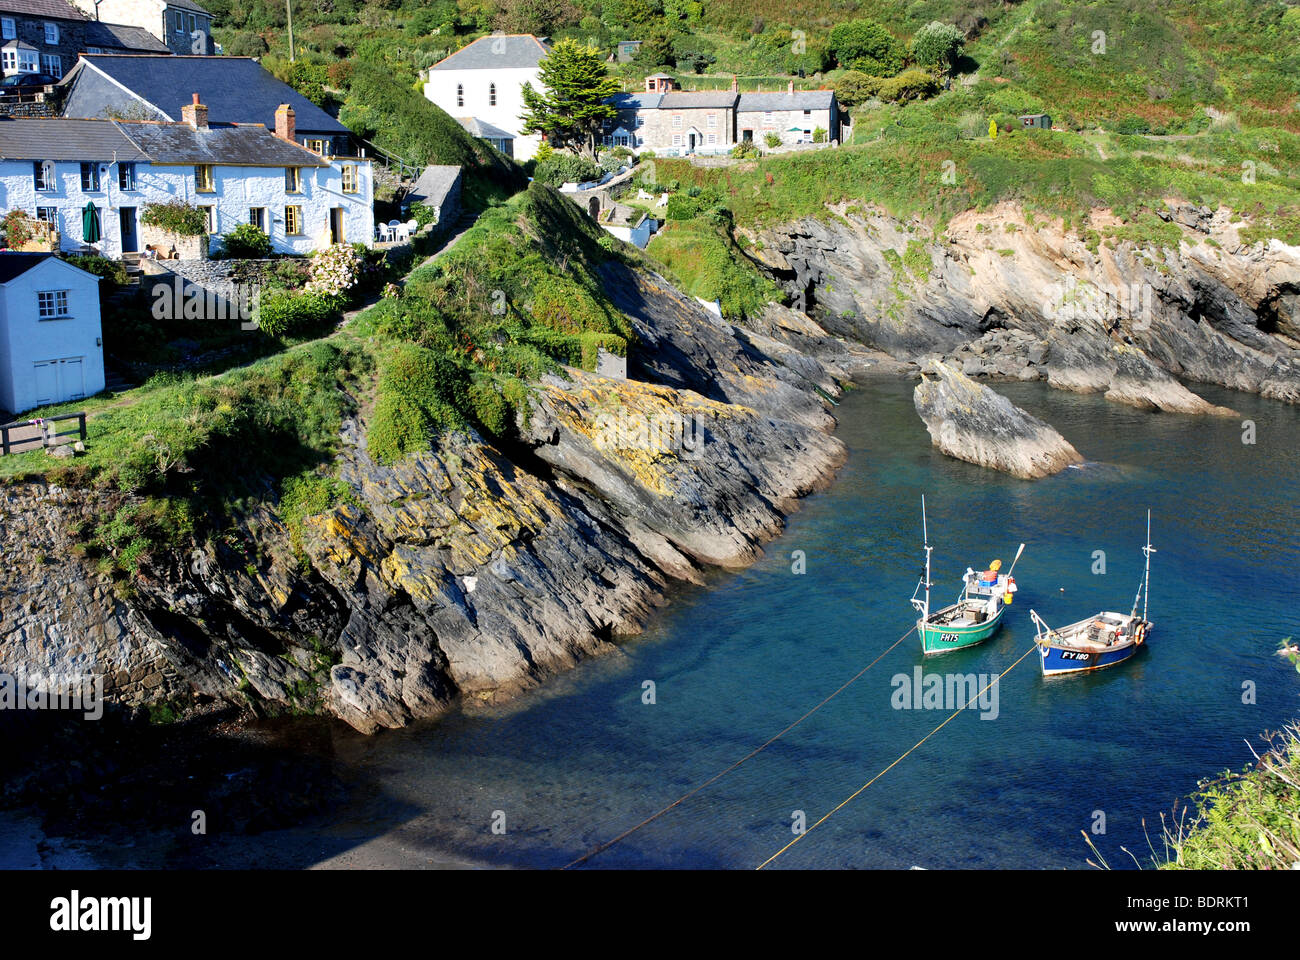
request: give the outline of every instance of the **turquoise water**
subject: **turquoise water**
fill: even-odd
[[[1141,573],[1145,509],[1153,511],[1152,642],[1133,662],[1094,675],[1043,682],[1032,654],[1000,683],[996,719],[966,711],[775,862],[774,867],[1082,867],[1089,852],[1079,832],[1105,819],[1105,832],[1092,838],[1113,866],[1132,865],[1119,846],[1149,857],[1142,820],[1159,850],[1159,816],[1203,778],[1251,759],[1246,741],[1300,714],[1300,675],[1275,653],[1280,637],[1300,634],[1296,604],[1300,575],[1300,409],[1212,388],[1197,388],[1206,398],[1241,411],[1239,420],[1149,413],[1028,383],[998,388],[1058,428],[1090,461],[1046,480],[1023,482],[945,458],[934,450],[911,404],[911,383],[879,382],[852,393],[836,411],[850,458],[831,490],[808,499],[761,561],[741,573],[714,575],[706,588],[680,589],[644,635],[500,711],[463,716],[339,745],[357,799],[332,822],[366,836],[398,829],[409,840],[499,865],[557,867],[628,828],[738,759],[810,708],[894,642],[915,619],[908,602],[921,567],[919,498],[927,496],[937,598],[955,597],[962,571],[1028,546],[1014,573],[1021,588],[999,634],[983,646],[924,660],[926,673],[1000,673],[1032,645],[1031,606],[1055,626],[1107,609],[1128,610]],[[892,678],[923,662],[914,634],[815,715],[748,763],[590,862],[589,867],[754,868],[791,839],[794,810],[813,823],[924,736],[951,711],[892,709]],[[1245,417],[1256,422],[1256,444],[1241,443]],[[791,573],[795,550],[806,554],[806,574]],[[1096,550],[1106,551],[1106,574],[1092,573]],[[656,703],[643,703],[644,681],[654,681]],[[1255,703],[1242,703],[1249,682]]]

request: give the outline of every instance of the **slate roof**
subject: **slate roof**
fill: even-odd
[[[741,93],[739,99],[737,112],[761,112],[787,110],[825,110],[830,108],[834,97],[834,92],[830,90],[797,90],[792,93],[787,92],[757,93]]]
[[[22,275],[45,260],[50,258],[53,254],[41,252],[6,252],[0,252],[0,284],[5,284]]]
[[[266,128],[254,125],[213,124],[206,130],[196,130],[183,123],[132,123],[118,122],[117,126],[156,164],[209,164],[224,165],[325,167],[329,163],[305,148],[282,139]]]
[[[148,159],[115,123],[103,120],[51,119],[6,119],[0,119],[0,158],[22,160],[81,161],[107,161],[115,158],[124,161],[142,161]]]
[[[653,109],[659,106],[664,94],[644,92],[636,93],[621,93],[610,97],[608,102],[620,110],[635,109]]]
[[[346,134],[350,131],[318,106],[273,76],[252,58],[224,56],[192,56],[125,54],[83,55],[75,69],[93,68],[160,109],[172,120],[181,120],[181,106],[191,102],[191,93],[198,92],[212,120],[228,123],[259,123],[274,130],[276,108],[283,102],[294,107],[297,132]]]
[[[457,165],[427,165],[408,192],[407,199],[426,203],[432,206],[440,206],[455,185],[461,174],[461,167]]]
[[[542,58],[550,52],[550,47],[533,35],[524,34],[520,35],[490,35],[476,40],[429,68],[433,71],[475,69],[507,69],[536,67]]]
[[[0,159],[70,161],[138,161],[165,164],[194,164],[321,167],[329,164],[313,152],[279,138],[260,125],[213,124],[207,131],[195,130],[184,123],[129,123],[116,121],[54,118],[46,119],[0,119]]]
[[[494,125],[475,117],[466,117],[464,118],[456,118],[458,123],[473,136],[483,139],[515,139],[515,135]]]
[[[119,48],[125,50],[164,53],[170,53],[169,48],[144,28],[126,25],[91,21],[85,25],[85,46],[105,48]]]
[[[30,17],[82,21],[88,19],[84,13],[65,0],[0,0],[0,12],[17,14]]]
[[[735,106],[738,94],[733,91],[674,91],[663,95],[658,107],[662,109],[730,108]]]
[[[169,5],[181,9],[202,13],[211,17],[211,13],[207,10],[192,0],[164,0]]]

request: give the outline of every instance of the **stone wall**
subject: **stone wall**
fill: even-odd
[[[157,249],[160,257],[172,260],[171,253],[175,253],[175,259],[184,260],[206,260],[209,245],[207,235],[189,236],[179,234],[141,222],[139,226],[139,244],[142,251],[151,247]]]
[[[0,117],[25,118],[49,118],[56,117],[58,113],[53,104],[45,101],[38,102],[0,102]]]

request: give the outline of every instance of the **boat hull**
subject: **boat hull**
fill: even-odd
[[[1044,678],[1093,671],[1117,665],[1133,657],[1141,647],[1141,643],[1131,642],[1102,651],[1081,650],[1053,644],[1047,644],[1040,647],[1040,665]]]
[[[973,646],[983,642],[993,635],[1000,627],[1005,605],[999,604],[998,612],[985,621],[978,624],[961,626],[937,624],[918,621],[917,629],[921,639],[923,651],[926,655],[935,655]]]

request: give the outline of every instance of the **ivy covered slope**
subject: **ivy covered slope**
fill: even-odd
[[[175,680],[165,688],[184,700],[190,689],[261,712],[301,710],[333,713],[365,731],[438,714],[463,697],[502,699],[637,630],[672,578],[697,580],[708,566],[747,564],[801,495],[825,483],[844,456],[823,399],[866,362],[804,319],[774,304],[746,329],[724,324],[647,267],[640,253],[613,240],[556,191],[538,184],[486,212],[453,248],[342,329],[221,375],[155,384],[128,402],[93,400],[87,454],[53,470],[41,454],[6,458],[5,512],[40,521],[1,529],[7,564],[0,584],[35,600],[0,642],[2,662],[102,660],[116,697],[150,698],[131,678],[142,661]],[[607,381],[589,371],[599,346],[628,359],[634,378]],[[61,609],[58,642],[27,650],[27,637],[47,638],[42,610]]]

